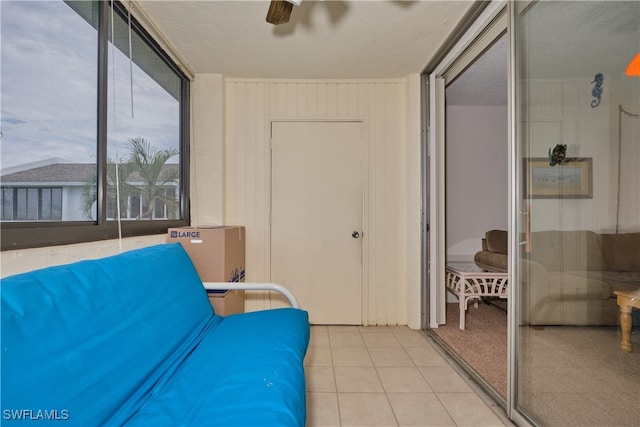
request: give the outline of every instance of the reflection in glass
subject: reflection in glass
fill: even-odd
[[[128,18],[115,12],[113,30],[115,37],[110,34],[109,53],[110,64],[108,82],[108,157],[113,169],[108,180],[107,219],[117,219],[119,196],[120,218],[129,220],[152,219],[176,219],[179,213],[178,189],[180,184],[179,156],[181,79],[149,46],[134,29],[129,29]],[[129,37],[131,37],[131,56],[129,50]]]
[[[95,178],[90,171],[96,161],[97,140],[96,83],[97,57],[97,3],[84,1],[1,1],[1,14],[1,110],[1,139],[2,221],[64,221],[85,219],[80,202],[83,187],[89,179],[95,187]],[[62,196],[67,202],[62,210]]]
[[[631,354],[620,347],[621,339],[619,294],[640,291],[640,118],[619,115],[619,108],[640,114],[640,78],[626,75],[628,64],[640,51],[640,2],[581,2],[547,1],[516,3],[516,46],[518,58],[516,90],[517,110],[517,142],[522,166],[535,159],[545,160],[557,145],[567,145],[563,162],[549,162],[555,176],[567,176],[563,171],[588,163],[592,188],[578,195],[564,194],[561,184],[547,194],[536,187],[536,181],[527,175],[532,170],[523,166],[518,211],[527,215],[520,215],[517,230],[527,240],[519,256],[517,351],[516,409],[535,422],[547,426],[566,426],[638,425],[640,421],[640,328],[637,309],[629,309],[629,320],[634,324],[629,342],[637,348]]]

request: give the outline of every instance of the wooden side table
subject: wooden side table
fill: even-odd
[[[508,298],[508,274],[497,272],[486,272],[481,269],[473,262],[447,262],[445,269],[445,280],[446,289],[455,294],[459,298],[460,321],[459,326],[461,330],[465,330],[465,314],[469,301],[473,300],[477,308],[477,300],[482,296],[491,297]]]
[[[620,315],[620,323],[622,335],[622,339],[620,343],[620,348],[626,352],[632,352],[632,345],[630,339],[632,324],[632,308],[640,308],[640,290],[634,291],[614,291],[614,294],[617,295],[617,303],[619,307]]]

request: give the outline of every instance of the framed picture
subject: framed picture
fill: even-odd
[[[525,198],[592,198],[592,158],[568,158],[566,164],[557,164],[554,166],[550,166],[548,158],[525,158],[524,194]]]

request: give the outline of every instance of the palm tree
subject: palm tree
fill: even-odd
[[[151,219],[155,217],[156,205],[156,200],[167,206],[170,219],[174,217],[177,210],[178,202],[174,194],[167,194],[165,190],[169,184],[175,183],[179,178],[180,174],[178,169],[170,168],[166,168],[165,165],[169,158],[179,154],[179,150],[174,147],[163,150],[159,150],[151,146],[151,143],[144,138],[129,138],[127,145],[129,155],[127,162],[140,176],[142,184],[136,187],[141,195],[147,203],[147,210],[139,214],[138,218],[145,219]]]
[[[133,195],[138,194],[143,198],[144,202],[142,203],[144,211],[140,212],[136,219],[154,219],[158,202],[167,208],[169,218],[174,219],[177,213],[178,201],[174,194],[165,192],[168,185],[176,182],[179,178],[179,170],[175,168],[166,168],[165,164],[170,158],[180,153],[176,147],[165,150],[157,150],[144,138],[138,138],[130,138],[127,143],[128,157],[124,160],[118,159],[117,163],[110,158],[107,163],[107,209],[109,218],[116,217],[117,206],[115,206],[118,195],[120,202],[120,218],[127,218],[128,202]],[[94,219],[94,211],[97,198],[97,174],[94,168],[83,189],[82,198],[83,214],[90,219]]]
[[[117,165],[112,159],[108,159],[107,164],[107,210],[114,213],[109,217],[115,217],[117,207],[110,204],[116,204],[116,199],[119,194],[120,204],[120,217],[126,217],[127,207],[127,201],[129,196],[137,189],[128,183],[129,177],[134,171],[132,165],[128,162],[120,160]],[[95,219],[95,207],[97,200],[97,169],[94,167],[85,184],[82,191],[82,210],[85,217],[89,219]],[[117,191],[117,184],[119,183],[119,191]]]

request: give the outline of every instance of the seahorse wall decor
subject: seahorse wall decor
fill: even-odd
[[[600,104],[603,91],[603,85],[604,77],[602,73],[597,73],[594,78],[594,80],[590,83],[595,84],[592,90],[592,96],[597,99],[592,100],[591,105],[592,109],[596,107]]]

